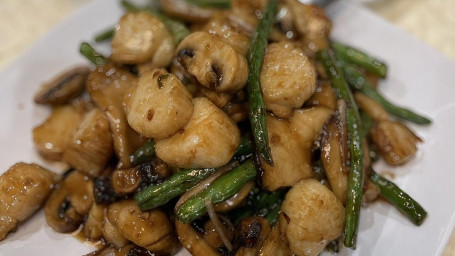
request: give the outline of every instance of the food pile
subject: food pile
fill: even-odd
[[[100,54],[87,42],[81,43],[80,52],[94,65],[69,69],[42,86],[35,96],[34,102],[52,107],[50,117],[32,130],[35,147],[44,159],[66,163],[70,168],[61,176],[34,164],[17,163],[0,177],[0,241],[43,205],[48,226],[60,233],[78,232],[90,241],[101,241],[102,246],[90,255],[174,255],[183,247],[194,255],[319,255],[324,249],[337,251],[341,245],[355,249],[361,207],[382,196],[418,226],[426,217],[426,211],[406,193],[374,170],[372,165],[380,156],[390,165],[401,165],[411,160],[421,139],[412,132],[403,120],[426,126],[430,120],[405,108],[394,105],[379,93],[378,80],[387,76],[387,65],[362,51],[329,39],[332,24],[321,7],[303,4],[296,0],[162,0],[140,7],[122,0],[126,12],[115,27],[97,36],[95,42],[110,41],[112,53],[108,58]]]

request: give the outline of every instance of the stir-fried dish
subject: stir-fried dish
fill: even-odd
[[[301,3],[296,0],[163,0],[139,7],[123,0],[126,12],[115,27],[96,37],[95,42],[110,41],[113,53],[108,57],[97,53],[96,44],[82,43],[79,51],[94,65],[71,68],[47,83],[35,95],[34,102],[52,107],[52,113],[43,123],[33,129],[33,139],[37,150],[45,160],[66,163],[70,168],[61,176],[34,164],[17,163],[0,177],[0,241],[43,205],[47,224],[59,233],[77,232],[90,241],[100,241],[101,246],[89,255],[173,255],[184,248],[193,255],[318,255],[324,250],[337,251],[343,245],[355,249],[361,208],[381,197],[396,207],[414,224],[420,225],[426,217],[426,211],[406,193],[374,170],[372,164],[381,156],[388,165],[396,166],[411,161],[421,140],[406,125],[406,121],[426,126],[430,120],[408,109],[394,105],[381,95],[378,80],[387,76],[387,66],[382,62],[360,50],[329,39],[332,23],[321,7]]]

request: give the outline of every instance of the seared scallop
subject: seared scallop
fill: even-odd
[[[84,104],[78,103],[73,104],[58,106],[54,108],[49,118],[43,123],[33,129],[33,139],[38,152],[45,158],[49,160],[59,161],[62,159],[63,153],[71,139],[73,134],[79,125],[84,115],[86,108]]]
[[[316,88],[316,74],[312,65],[304,54],[302,50],[298,48],[295,44],[289,42],[271,43],[267,48],[261,73],[260,80],[264,95],[264,99],[267,110],[271,111],[277,116],[283,118],[288,118],[291,114],[293,109],[301,107],[305,101],[312,96]]]
[[[112,41],[112,52],[111,59],[115,62],[126,64],[136,64],[143,63],[149,60],[156,63],[156,67],[165,67],[170,63],[175,49],[175,44],[172,37],[163,23],[157,18],[148,12],[144,12],[132,13],[128,13],[123,16],[116,27],[115,35]]]
[[[64,152],[63,157],[69,165],[93,177],[98,176],[103,169],[110,158],[113,154],[112,134],[111,134],[108,120],[105,113],[95,108],[85,115],[83,120]]]
[[[193,114],[187,124],[178,132],[174,135],[168,138],[156,141],[155,147],[157,156],[165,162],[176,167],[191,168],[219,167],[227,164],[233,156],[240,142],[240,133],[238,128],[234,122],[225,113],[206,98],[193,98],[194,109]]]
[[[293,186],[286,195],[280,210],[287,216],[287,221],[280,221],[279,224],[289,242],[289,246],[292,252],[296,255],[315,256],[319,255],[328,243],[341,235],[344,225],[345,210],[343,205],[329,189],[316,180],[312,179],[307,179],[299,182]]]
[[[262,179],[264,188],[271,191],[284,187],[292,186],[300,180],[312,177],[313,173],[312,169],[311,152],[312,143],[317,139],[323,125],[332,113],[332,111],[322,107],[303,110],[295,110],[289,121],[285,120],[279,119],[271,115],[267,115],[268,138],[274,162],[273,166],[268,165],[265,161],[261,159],[261,165],[263,169],[263,174]]]
[[[56,175],[36,164],[17,163],[4,173],[0,177],[0,241],[3,240],[10,231],[14,231],[17,225],[31,216],[35,211],[41,207],[51,192],[57,179]]]
[[[128,122],[132,128],[142,135],[151,138],[160,139],[168,137],[174,134],[184,126],[189,120],[193,112],[193,108],[192,97],[190,93],[175,75],[168,73],[165,70],[159,69],[158,70],[150,71],[144,74],[140,77],[135,91],[130,101],[130,105],[127,109],[127,118]]]

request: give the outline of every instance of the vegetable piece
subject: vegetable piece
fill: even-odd
[[[90,72],[89,68],[85,66],[76,67],[66,71],[50,81],[42,85],[39,91],[34,95],[34,101],[39,104],[49,104],[54,105],[67,103],[82,94],[85,88],[85,84],[88,76]]]
[[[387,68],[386,64],[370,56],[363,52],[358,49],[336,42],[332,42],[331,45],[335,52],[338,58],[342,60],[347,62],[356,64],[377,75],[385,79],[387,72]]]
[[[112,39],[115,33],[115,28],[110,28],[106,30],[95,36],[95,42],[100,42]]]
[[[233,46],[223,40],[219,37],[205,32],[195,32],[184,39],[179,45],[177,51],[177,59],[187,71],[190,74],[194,76],[201,85],[217,92],[235,93],[245,86],[248,78],[248,66],[245,57],[238,53]]]
[[[417,153],[417,143],[423,140],[413,133],[410,129],[400,122],[383,121],[378,123],[371,129],[371,137],[372,141],[387,163],[391,165],[400,165],[409,161]]]
[[[125,107],[129,105],[128,101],[131,101],[131,93],[136,86],[137,81],[137,77],[125,69],[119,67],[110,62],[105,65],[99,67],[91,72],[88,78],[87,85],[87,91],[89,92],[91,100],[101,109],[105,112],[108,118],[114,144],[114,149],[118,159],[120,160],[120,166],[117,168],[128,168],[131,163],[129,157],[142,145],[146,142],[146,138],[142,137],[131,128],[126,120]]]
[[[86,42],[82,42],[79,49],[80,53],[90,61],[97,66],[103,65],[107,64],[105,63],[107,62],[105,57],[97,52],[96,51],[90,44]]]
[[[185,0],[187,3],[195,5],[202,7],[206,7],[223,8],[229,8],[231,0]]]
[[[348,195],[346,205],[346,209],[345,238],[344,243],[346,247],[355,248],[358,229],[364,181],[363,149],[362,140],[363,133],[361,130],[360,115],[356,103],[340,69],[336,66],[332,56],[328,50],[323,50],[318,52],[318,58],[322,63],[325,69],[332,81],[332,85],[336,91],[337,97],[343,99],[347,103],[346,116],[346,122],[349,139],[350,161],[348,184]]]
[[[19,223],[26,220],[38,209],[42,206],[51,192],[57,179],[56,175],[36,164],[17,163],[4,173],[0,177],[0,241],[3,240],[10,231],[14,231]]]
[[[247,58],[249,69],[248,83],[247,87],[249,102],[249,115],[255,142],[255,148],[257,152],[268,164],[273,165],[271,150],[268,144],[268,135],[266,121],[266,109],[260,82],[260,74],[262,67],[265,50],[267,43],[267,39],[271,28],[274,23],[277,12],[278,0],[269,0],[266,6],[262,19],[260,19],[258,26],[251,41],[250,48]]]
[[[400,211],[405,215],[416,225],[421,225],[427,216],[427,212],[423,208],[423,207],[404,191],[400,189],[397,185],[390,181],[373,171],[372,170],[369,176],[370,180],[380,188],[380,193],[384,198],[395,206]]]
[[[199,193],[185,202],[177,211],[177,216],[180,221],[184,223],[190,222],[198,218],[207,213],[207,210],[204,203],[208,200],[214,203],[219,203],[229,198],[239,191],[243,187],[245,183],[255,178],[256,176],[256,171],[252,160],[248,160],[230,172],[220,177],[210,186],[205,190]]]
[[[253,153],[253,147],[252,142],[248,134],[244,134],[240,139],[240,143],[235,154],[235,156],[240,156],[247,155]]]
[[[192,225],[189,223],[183,223],[176,219],[175,222],[175,226],[176,232],[180,241],[185,248],[193,255],[198,256],[204,255],[205,256],[218,256],[220,255],[204,238],[202,234],[193,229]]]
[[[155,142],[152,140],[148,140],[145,144],[135,151],[133,155],[130,156],[130,160],[133,166],[137,166],[138,165],[152,160],[155,155]]]
[[[47,223],[54,230],[61,233],[69,233],[75,231],[83,221],[86,214],[88,214],[91,208],[94,203],[93,184],[92,180],[78,171],[72,171],[65,179],[60,182],[57,189],[53,191],[46,202],[44,210]]]
[[[153,185],[149,186],[135,196],[135,198],[141,210],[147,210],[152,209],[165,204],[173,198],[195,186],[198,182],[216,171],[216,169],[212,168],[208,168],[206,169],[192,169],[184,170],[180,171],[172,176],[164,182],[157,185]]]
[[[41,156],[48,160],[61,161],[64,152],[74,132],[78,127],[85,113],[86,109],[85,104],[81,104],[77,103],[58,106],[54,107],[49,118],[47,119],[41,124],[33,129],[33,140],[37,149]]]
[[[385,108],[387,112],[397,117],[422,125],[430,124],[431,120],[412,111],[408,109],[397,106],[393,104],[386,99],[379,93],[378,93],[362,74],[352,66],[343,62],[342,67],[343,71],[349,84],[357,90],[359,90],[366,95],[381,104]]]
[[[157,209],[145,212],[141,211],[134,200],[124,200],[109,205],[106,214],[109,221],[111,223],[119,230],[122,236],[139,246],[152,251],[165,255],[174,255],[179,248],[179,244],[173,230],[173,226],[170,221],[167,214],[164,211]]]

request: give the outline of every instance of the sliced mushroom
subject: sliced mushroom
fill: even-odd
[[[133,129],[142,135],[150,138],[161,139],[171,136],[181,129],[189,120],[193,112],[193,108],[192,97],[190,93],[175,75],[168,73],[162,69],[158,69],[144,74],[139,78],[137,87],[130,101],[131,105],[127,109],[127,120]]]
[[[289,120],[281,120],[271,115],[267,115],[267,123],[269,142],[273,157],[274,162],[274,166],[268,165],[265,161],[261,159],[261,164],[263,171],[262,175],[263,187],[268,190],[272,191],[282,187],[291,186],[298,182],[299,180],[311,177],[313,174],[311,156],[311,147],[322,129],[323,125],[332,113],[332,111],[322,107],[300,110],[295,110]]]
[[[113,153],[112,139],[108,119],[104,113],[96,108],[85,115],[82,122],[72,138],[64,152],[63,157],[68,164],[76,169],[93,177],[98,176],[103,169]]]
[[[163,23],[157,18],[148,12],[126,13],[120,20],[116,27],[115,35],[112,41],[112,52],[111,59],[115,62],[125,64],[136,64],[143,63],[150,60],[158,67],[164,67],[170,64],[175,48],[175,44],[172,37]]]
[[[42,85],[39,91],[35,94],[34,101],[39,104],[64,104],[79,96],[84,91],[87,78],[91,70],[87,67],[77,67],[63,73],[49,82]]]
[[[342,203],[338,199],[328,188],[316,180],[311,179],[302,180],[293,186],[286,195],[280,210],[286,215],[287,221],[280,221],[279,224],[281,229],[289,242],[289,246],[292,252],[297,255],[319,255],[328,243],[341,235],[344,226],[345,210]]]
[[[331,85],[328,81],[324,80],[320,82],[313,95],[305,102],[304,106],[307,107],[316,107],[320,106],[335,110],[337,105],[336,102],[336,97],[334,93]]]
[[[385,121],[389,120],[387,111],[376,101],[370,98],[364,94],[357,92],[353,95],[355,96],[355,100],[361,110],[366,112],[368,116],[369,116],[376,121]]]
[[[219,248],[225,248],[225,246],[217,231],[217,228],[211,220],[208,220],[204,225],[204,231],[205,231],[202,237],[211,247],[216,249],[219,250]],[[229,241],[232,241],[234,237],[234,227],[229,225],[225,222],[220,221],[221,225],[219,226],[224,230],[220,231],[223,232],[226,237]]]
[[[225,165],[231,160],[240,142],[240,132],[236,124],[221,110],[206,98],[193,98],[194,109],[192,117],[187,124],[183,127],[181,131],[166,139],[156,140],[156,155],[165,162],[173,166],[188,168],[195,168],[218,167]]]
[[[199,86],[199,91],[202,95],[203,96],[207,98],[214,103],[217,107],[222,108],[227,104],[228,104],[232,97],[233,96],[227,93],[219,92],[217,92],[215,91],[202,86]]]
[[[260,256],[291,256],[295,255],[290,251],[288,243],[286,238],[284,232],[287,225],[287,219],[285,218],[283,213],[280,213],[278,223],[274,226],[264,242],[257,255]],[[279,224],[282,223],[282,225]]]
[[[329,45],[328,37],[330,33],[332,24],[330,20],[325,13],[323,8],[316,5],[311,5],[303,4],[297,0],[286,0],[285,2],[288,6],[291,11],[294,18],[294,25],[297,31],[300,35],[305,48],[309,55],[311,53],[313,54],[322,49],[326,49]]]
[[[250,181],[245,184],[238,192],[228,199],[222,202],[215,205],[214,206],[214,210],[217,212],[228,212],[238,207],[243,204],[245,200],[248,195],[253,188],[255,184],[253,181]]]
[[[44,158],[49,160],[60,161],[62,158],[63,153],[71,139],[73,134],[79,125],[86,111],[86,107],[81,103],[72,104],[54,107],[50,117],[43,123],[33,129],[33,140],[38,151]]]
[[[102,226],[102,230],[103,236],[104,239],[115,247],[117,248],[121,248],[128,244],[129,242],[122,234],[120,230],[110,222],[107,216],[107,214],[105,214],[104,219]]]
[[[89,213],[90,209],[94,202],[93,195],[93,183],[87,176],[77,171],[73,171],[60,183],[58,188],[50,196],[45,205],[45,214],[48,225],[52,227],[55,231],[63,233],[68,233],[76,230],[82,222],[85,215]]]
[[[371,131],[371,137],[373,142],[377,147],[386,162],[391,165],[400,165],[409,161],[415,154],[417,150],[416,144],[423,141],[401,122],[383,121],[376,124]]]
[[[248,117],[248,104],[246,103],[236,103],[230,102],[224,106],[223,109],[231,118],[233,120],[237,123],[241,122],[247,119]]]
[[[179,18],[179,19],[191,22],[203,22],[209,20],[215,12],[215,9],[206,8],[202,8],[191,4],[183,0],[161,0],[160,2],[164,12],[169,15],[173,17]]]
[[[196,78],[201,85],[216,91],[233,93],[243,88],[246,84],[248,76],[248,67],[245,57],[240,54],[229,44],[225,42],[218,37],[205,32],[195,32],[186,37],[178,46],[178,60],[188,72]]]
[[[312,96],[316,88],[316,74],[312,65],[301,49],[297,47],[294,43],[288,42],[282,42],[278,43],[272,43],[267,46],[261,73],[260,80],[264,95],[264,99],[267,110],[271,111],[277,116],[283,118],[287,118],[291,115],[294,108],[300,108],[306,100]]]
[[[265,218],[257,216],[251,216],[253,217],[243,218],[236,228],[235,238],[234,242],[235,246],[239,248],[235,255],[238,256],[253,256],[258,254],[264,243],[266,239],[269,235],[271,231],[271,228],[269,223]]]
[[[112,187],[115,193],[119,195],[125,195],[133,193],[137,191],[138,189],[150,184],[156,184],[161,182],[171,175],[171,171],[166,164],[160,158],[154,158],[151,163],[147,163],[133,168],[125,169],[119,169],[115,170],[112,174]]]
[[[190,224],[182,223],[176,219],[175,226],[177,233],[179,239],[182,244],[192,255],[197,256],[219,256],[218,252],[211,246],[209,244],[205,239],[203,239],[202,235],[195,231]]]
[[[340,118],[340,113],[337,111],[337,115],[332,117],[327,124],[323,133],[321,143],[321,158],[325,173],[330,185],[331,189],[341,202],[345,204],[347,199],[349,167],[347,166],[348,156],[347,138],[346,123],[342,121],[345,118]]]
[[[110,222],[119,230],[123,237],[129,240],[135,244],[154,252],[173,254],[179,249],[179,246],[173,230],[173,226],[167,216],[163,211],[156,209],[150,211],[142,212],[138,207],[136,201],[132,200],[127,200],[111,204],[108,209],[107,216]]]
[[[237,28],[230,20],[226,15],[226,13],[221,13],[221,12],[214,15],[204,26],[202,30],[211,34],[219,36],[223,41],[233,46],[241,55],[246,56],[249,48],[250,40],[248,36]]]
[[[4,239],[8,233],[15,230],[17,225],[28,218],[38,209],[42,206],[53,188],[57,179],[56,175],[36,164],[17,163],[0,176],[0,241]]]
[[[91,98],[102,110],[106,111],[113,137],[114,147],[115,152],[120,161],[120,168],[128,168],[130,164],[129,156],[134,153],[136,149],[145,143],[145,139],[142,137],[129,126],[124,113],[124,106],[128,105],[127,102],[130,98],[131,90],[136,86],[137,78],[126,70],[117,67],[110,62],[104,66],[99,67],[89,75],[87,89],[90,94]]]
[[[102,235],[102,226],[104,219],[105,206],[96,204],[97,203],[93,203],[92,207],[91,207],[86,220],[82,231],[85,237],[91,240],[95,240],[100,238]]]

